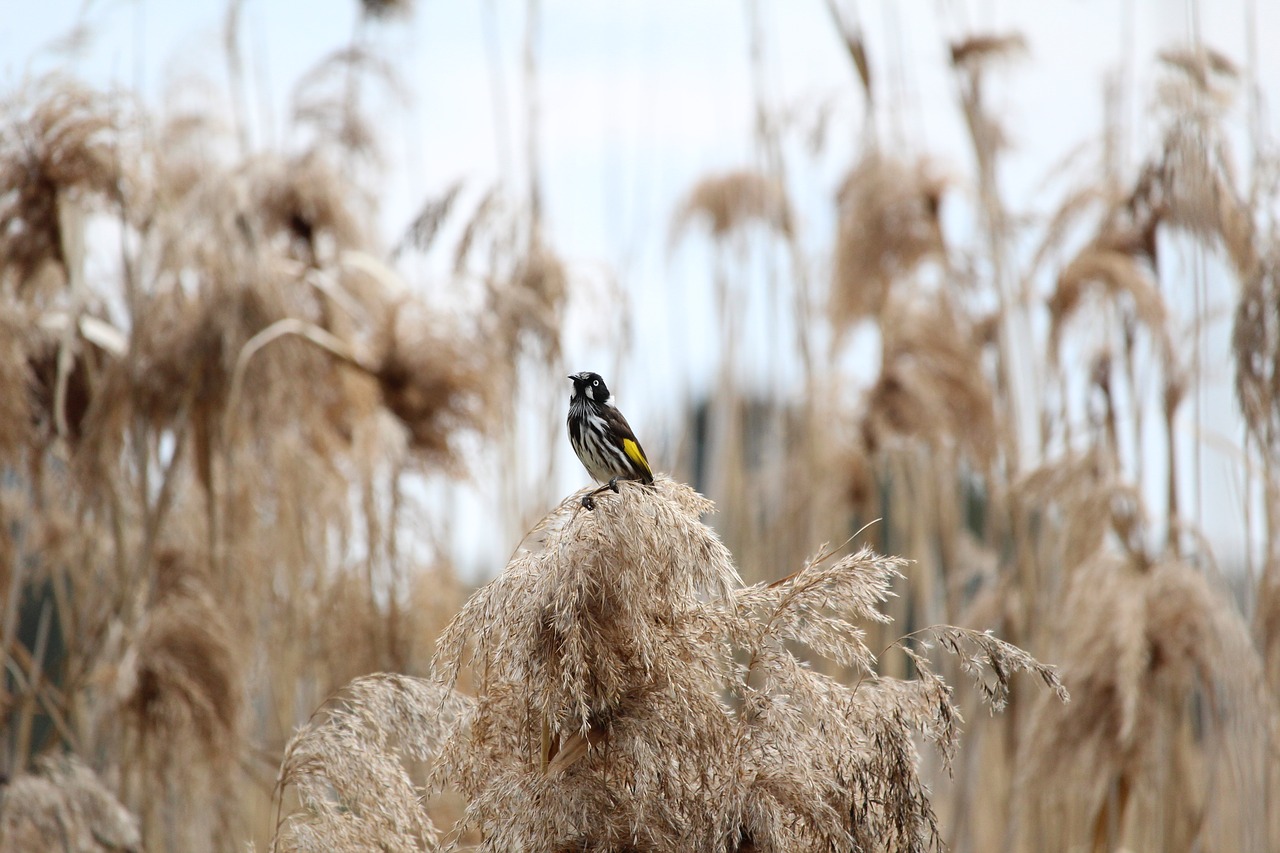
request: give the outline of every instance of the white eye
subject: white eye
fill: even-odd
[[[593,380],[593,386],[597,386],[597,388],[600,384],[599,380],[597,379],[598,380]]]

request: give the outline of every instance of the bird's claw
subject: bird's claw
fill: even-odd
[[[612,477],[608,483],[596,489],[592,492],[584,496],[581,500],[581,505],[588,510],[594,510],[595,506],[594,496],[611,489],[615,494],[620,494],[618,483],[618,477]]]

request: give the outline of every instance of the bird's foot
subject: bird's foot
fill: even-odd
[[[607,491],[612,491],[616,494],[620,493],[618,485],[619,477],[613,477],[604,485],[597,488],[585,496],[581,500],[581,505],[588,510],[594,510],[595,506],[595,496]]]

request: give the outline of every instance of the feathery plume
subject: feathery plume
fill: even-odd
[[[124,853],[139,853],[143,848],[137,819],[124,807],[93,772],[76,758],[68,755],[48,755],[38,760],[35,772],[4,781],[0,798],[0,853],[27,853],[31,851],[58,849],[70,851],[120,851]]]

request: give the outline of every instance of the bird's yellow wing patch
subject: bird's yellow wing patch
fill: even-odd
[[[623,440],[623,450],[630,459],[651,475],[651,470],[645,457],[637,442],[631,439],[627,438]]]

